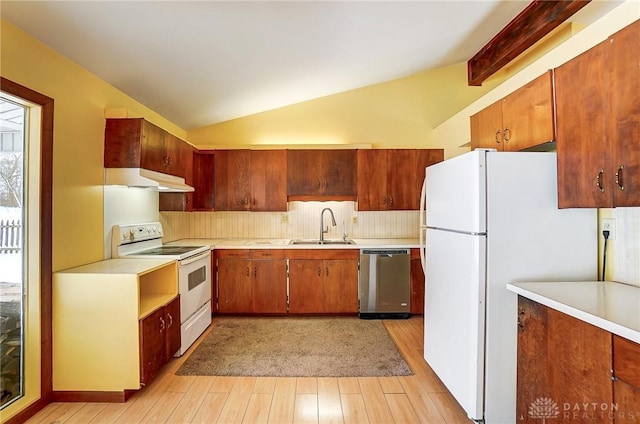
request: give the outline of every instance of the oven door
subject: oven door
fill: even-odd
[[[179,261],[179,292],[181,300],[181,323],[185,322],[199,309],[206,303],[211,300],[212,290],[211,259],[211,252],[209,249],[207,252],[196,256]]]

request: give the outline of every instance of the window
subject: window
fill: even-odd
[[[25,280],[26,248],[24,244],[25,204],[24,174],[25,164],[25,141],[26,107],[0,97],[0,267],[2,271],[0,278],[0,366],[2,373],[0,380],[0,409],[24,395],[24,329],[26,284]]]

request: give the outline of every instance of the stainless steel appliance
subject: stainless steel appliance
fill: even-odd
[[[421,205],[421,222],[422,256],[425,260],[424,355],[426,360],[472,420],[489,424],[516,423],[517,296],[506,289],[507,283],[521,281],[543,281],[594,280],[597,270],[597,217],[595,209],[557,209],[556,153],[498,152],[484,149],[472,151],[426,168],[426,176]]]
[[[176,356],[181,356],[205,330],[211,324],[211,302],[212,288],[211,255],[210,246],[168,246],[162,244],[163,229],[159,222],[126,225],[115,225],[112,230],[112,257],[117,258],[175,258],[178,262],[179,273],[178,278],[178,291],[180,295],[181,321],[181,346]]]
[[[369,319],[408,318],[410,314],[410,300],[411,296],[410,281],[410,257],[408,249],[361,249],[360,254],[359,293],[359,318]]]

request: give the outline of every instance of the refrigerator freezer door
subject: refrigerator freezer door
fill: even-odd
[[[470,417],[478,420],[483,418],[484,333],[485,273],[486,237],[438,230],[428,229],[426,236],[426,278],[424,318],[424,353],[425,359]]]
[[[431,228],[440,228],[472,233],[482,233],[486,232],[485,167],[485,160],[486,150],[477,150],[427,167],[426,174],[426,225]]]

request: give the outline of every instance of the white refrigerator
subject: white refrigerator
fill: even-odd
[[[426,168],[426,176],[421,209],[421,250],[425,275],[424,338],[424,358],[472,419],[489,424],[516,423],[517,295],[506,290],[506,283],[514,281],[550,281],[595,280],[597,273],[597,211],[593,209],[557,209],[556,154],[544,152],[498,152],[490,150],[476,150]]]

